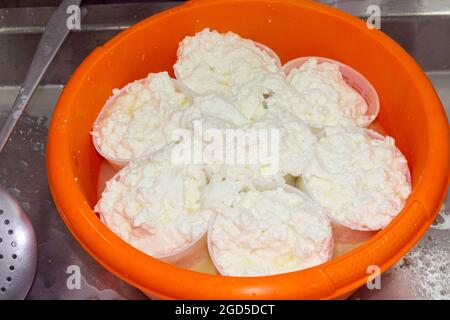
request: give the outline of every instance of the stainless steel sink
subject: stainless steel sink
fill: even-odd
[[[71,73],[90,51],[130,25],[160,10],[179,4],[179,0],[141,4],[93,5],[82,8],[82,30],[70,34],[47,73],[26,114],[21,120],[4,153],[0,155],[0,184],[4,186],[19,200],[30,215],[36,229],[39,248],[38,273],[28,299],[146,299],[143,294],[114,276],[93,260],[72,237],[57,213],[49,193],[45,169],[45,150],[48,126],[56,100]],[[448,112],[450,107],[450,0],[420,0],[415,1],[379,0],[359,1],[322,1],[362,18],[367,15],[366,8],[370,5],[379,5],[382,13],[381,29],[398,42],[414,57],[427,73],[435,86]],[[364,287],[353,295],[353,299],[397,299],[450,298],[450,212],[444,208],[435,224],[417,246],[401,261],[381,278],[381,290],[370,290]],[[18,84],[22,81],[44,26],[54,8],[50,7],[0,9],[0,124],[4,120],[18,90]],[[80,289],[68,289],[67,279],[73,272],[73,266],[80,268],[82,277]],[[445,203],[450,206],[448,197]]]

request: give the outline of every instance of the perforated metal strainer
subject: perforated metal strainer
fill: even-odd
[[[26,296],[32,284],[35,273],[37,262],[37,250],[35,234],[30,221],[26,214],[16,201],[4,189],[0,187],[0,300],[13,299],[24,299]]]

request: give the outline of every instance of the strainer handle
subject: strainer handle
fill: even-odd
[[[66,24],[67,18],[67,8],[72,5],[80,5],[81,0],[64,0],[52,15],[46,26],[35,53],[30,67],[23,83],[20,88],[19,93],[15,100],[8,117],[0,132],[0,152],[2,151],[19,119],[23,113],[48,67],[61,46],[68,33],[70,31]]]

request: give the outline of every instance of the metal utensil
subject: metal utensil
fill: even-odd
[[[37,262],[37,250],[35,234],[31,223],[23,209],[18,204],[16,200],[0,187],[0,299],[24,299],[30,288],[34,278]]]
[[[35,234],[31,223],[25,212],[13,197],[0,187],[0,299],[24,299],[31,287],[35,275],[37,264],[37,248]],[[50,19],[41,38],[24,82],[21,87],[8,117],[0,133],[0,152],[3,150],[15,126],[31,99],[42,77],[70,31],[67,27],[67,8],[72,5],[79,5],[82,0],[63,0]]]

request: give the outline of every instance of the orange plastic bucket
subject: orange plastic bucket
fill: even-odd
[[[407,53],[381,32],[368,29],[365,23],[347,14],[311,1],[283,0],[209,0],[191,2],[149,18],[121,33],[103,46],[96,49],[78,68],[67,85],[56,107],[50,129],[47,154],[49,183],[58,210],[73,235],[94,258],[113,273],[147,293],[162,298],[202,299],[207,298],[250,298],[297,299],[334,298],[347,294],[364,284],[369,275],[367,269],[369,265],[377,265],[384,271],[398,260],[415,244],[435,218],[447,189],[449,174],[449,127],[443,108],[430,82],[424,73]],[[283,63],[300,56],[322,56],[335,59],[351,66],[363,74],[375,87],[380,97],[381,107],[378,122],[389,135],[393,136],[408,160],[412,175],[413,192],[405,208],[390,225],[358,248],[326,264],[302,271],[268,277],[242,278],[215,276],[178,268],[150,257],[128,245],[103,225],[92,209],[97,200],[96,193],[98,173],[102,159],[95,151],[90,133],[93,123],[113,88],[119,88],[134,80],[143,78],[150,72],[171,70],[175,61],[177,45],[184,36],[191,35],[207,27],[224,32],[230,30],[271,47],[278,53]]]

